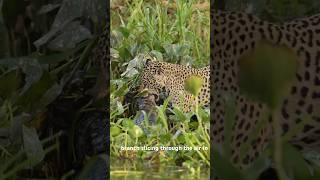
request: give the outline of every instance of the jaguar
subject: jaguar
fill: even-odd
[[[180,107],[183,112],[191,111],[192,107],[194,107],[196,100],[192,94],[185,89],[185,84],[188,78],[195,76],[200,78],[203,82],[197,99],[198,100],[198,104],[205,107],[209,106],[210,83],[210,65],[202,68],[193,68],[189,66],[182,65],[170,63],[163,61],[159,61],[152,57],[148,55],[146,55],[143,60],[144,64],[143,70],[140,76],[140,81],[136,91],[139,92],[148,91],[147,95],[139,97],[137,101],[139,110],[144,110],[148,114],[150,114],[149,120],[151,124],[155,124],[156,113],[153,107],[162,104],[165,99],[171,98],[169,106],[171,107],[175,106]],[[141,124],[144,119],[144,115],[142,113],[140,117],[135,120],[135,123],[141,127]]]
[[[211,120],[211,136],[214,147],[221,147],[224,141],[225,129],[224,125],[226,114],[227,97],[235,97],[235,123],[232,128],[231,141],[231,161],[241,168],[246,166],[256,159],[272,140],[274,136],[272,125],[273,118],[268,118],[268,124],[260,129],[256,138],[249,138],[251,132],[257,128],[264,114],[268,108],[265,104],[251,99],[243,94],[240,90],[238,82],[239,68],[239,60],[246,54],[252,52],[260,41],[265,40],[275,45],[287,46],[299,57],[298,68],[289,94],[281,103],[280,123],[282,135],[286,135],[290,129],[294,128],[306,118],[312,119],[304,125],[302,131],[290,139],[290,143],[302,151],[319,150],[320,144],[320,117],[319,113],[320,97],[320,14],[281,23],[274,23],[260,19],[254,15],[242,12],[212,10],[211,15],[211,66],[205,67],[199,70],[158,61],[146,61],[145,69],[142,73],[139,87],[139,91],[148,87],[150,93],[139,101],[139,109],[149,110],[158,103],[169,95],[173,97],[173,104],[180,104],[179,93],[184,93],[183,84],[187,76],[195,73],[210,81],[202,90],[200,101],[205,101],[210,104]],[[244,156],[240,156],[240,146],[245,143],[251,144]],[[184,109],[188,112],[189,97],[185,96],[185,102]]]

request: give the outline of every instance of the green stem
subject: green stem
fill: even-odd
[[[280,127],[281,127],[277,117],[277,114],[275,110],[273,110],[272,115],[273,122],[274,136],[275,139],[274,140],[275,147],[274,150],[274,159],[276,168],[278,172],[279,178],[280,180],[284,180],[286,179],[286,175],[282,166],[282,146],[281,131]]]

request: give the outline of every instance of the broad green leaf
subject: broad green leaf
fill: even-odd
[[[20,88],[22,81],[22,76],[20,71],[16,70],[13,70],[1,75],[0,78],[0,85],[1,83],[0,90],[0,97],[4,98],[8,98],[9,97],[16,91]]]
[[[23,146],[28,158],[30,164],[28,164],[32,167],[42,161],[45,155],[41,142],[35,129],[24,126],[23,127]]]
[[[125,38],[128,38],[130,34],[129,28],[128,30],[126,27],[125,27],[119,27],[118,29]]]
[[[284,143],[282,147],[283,147],[283,162],[285,170],[288,176],[292,178],[293,179],[298,180],[313,179],[310,171],[309,166],[305,160],[304,159],[301,153],[291,145],[288,143]]]
[[[139,127],[140,126],[135,125],[130,129],[128,131],[129,135],[133,138],[138,138],[144,134],[143,130]]]
[[[36,13],[39,15],[44,14],[56,9],[56,8],[60,7],[61,4],[49,4],[42,6],[38,12]]]
[[[118,136],[121,132],[120,128],[116,126],[112,126],[111,128],[110,126],[110,136],[114,137]]]
[[[37,82],[42,76],[43,71],[42,68],[36,59],[26,58],[19,58],[18,64],[17,64],[22,70],[25,75],[25,82],[24,86],[21,91],[21,95],[22,94],[28,90],[31,86],[33,84]]]
[[[191,75],[193,76],[188,77],[185,82],[184,87],[187,91],[196,97],[200,93],[203,83],[204,82],[202,77],[195,75]]]
[[[240,90],[251,98],[258,100],[267,104],[271,108],[275,108],[283,99],[289,91],[290,86],[294,79],[295,75],[298,65],[298,58],[296,54],[290,49],[284,46],[274,45],[266,41],[259,41],[253,51],[248,53],[244,56],[240,58],[239,63],[239,82]]]
[[[72,22],[67,26],[66,27],[61,34],[54,38],[48,45],[48,46],[51,50],[58,51],[64,51],[68,49],[72,49],[76,47],[77,44],[84,40],[92,38],[91,32],[88,29],[81,25],[79,21],[75,21],[73,22]]]
[[[226,180],[245,180],[244,176],[240,171],[240,170],[233,166],[231,162],[226,158],[219,153],[216,149],[213,149],[213,159],[211,165],[214,170],[211,175],[213,178],[213,176],[217,176],[219,179]]]
[[[54,101],[62,92],[63,88],[62,86],[56,83],[45,92],[40,100],[39,99],[38,105],[44,107],[48,105]]]
[[[24,108],[26,110],[30,110],[34,108],[42,108],[44,107],[40,104],[39,104],[35,102],[39,102],[39,98],[43,97],[44,94],[53,86],[54,82],[53,78],[49,75],[51,74],[45,71],[41,77],[37,82],[32,84],[30,88],[21,95],[19,96],[17,100],[17,104]]]
[[[129,129],[133,128],[135,124],[134,124],[132,120],[128,119],[124,119],[122,122],[122,126],[128,129]]]
[[[270,159],[264,154],[261,154],[257,159],[250,164],[250,166],[245,169],[244,174],[246,175],[247,179],[251,179],[253,180],[258,179],[258,178],[264,170],[265,170],[270,167],[271,163]]]

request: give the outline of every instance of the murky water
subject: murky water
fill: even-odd
[[[163,164],[159,165],[151,165],[146,162],[136,162],[125,160],[112,160],[110,166],[111,164],[111,169],[110,176],[112,180],[143,180],[158,179],[171,180],[181,179],[185,180],[186,179],[209,180],[210,176],[209,169],[205,168],[199,169],[194,171],[189,169],[177,166],[172,166]]]

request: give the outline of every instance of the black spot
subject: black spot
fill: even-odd
[[[315,127],[310,125],[305,125],[303,129],[303,133],[305,133],[309,131]]]
[[[250,108],[250,114],[252,114],[254,110],[254,105],[251,105]]]
[[[245,35],[243,34],[239,36],[241,37],[240,38],[243,43],[245,39]]]
[[[243,139],[244,144],[248,139],[248,136],[245,136],[244,141]]]
[[[287,33],[285,36],[288,42],[289,41],[290,43],[291,39],[291,36]]]
[[[297,90],[297,89],[294,85],[291,89],[291,94],[295,94]]]
[[[250,32],[249,35],[249,36],[252,40],[253,36],[253,32]]]
[[[296,74],[296,77],[300,83],[302,81],[302,77],[298,74]]]
[[[316,99],[320,98],[320,93],[314,92],[313,91],[312,98],[315,99]]]
[[[242,19],[240,19],[239,22],[241,24],[245,24],[246,22]]]
[[[213,33],[213,35],[218,35],[219,33],[219,32],[216,28]]]
[[[236,34],[237,33],[240,31],[240,27],[238,26],[235,30]]]
[[[243,129],[242,128],[244,124],[245,120],[244,118],[242,119],[241,120],[238,126],[239,129]]]
[[[270,24],[268,24],[268,28],[270,39],[273,40],[274,38],[273,34],[272,25]]]
[[[240,48],[240,53],[241,55],[244,51],[244,49],[242,48]]]
[[[283,124],[282,127],[283,134],[286,134],[284,133],[288,132],[289,128],[288,124]]]
[[[315,140],[317,139],[312,139],[308,137],[306,137],[301,140],[307,144],[311,144],[317,141]]]
[[[224,45],[226,40],[224,37],[222,40],[222,45]]]
[[[231,23],[230,21],[228,25],[230,29],[231,28],[234,26],[234,22],[232,20]]]
[[[308,81],[309,81],[310,77],[310,75],[308,71],[306,71],[304,77],[305,80]]]
[[[298,50],[298,55],[300,56],[302,52],[305,52],[305,49],[302,45]]]
[[[320,79],[317,77],[315,77],[314,82],[315,85],[318,86],[320,85]]]
[[[229,39],[233,39],[233,36],[232,31],[229,31],[228,35],[229,33]]]
[[[255,46],[255,42],[253,40],[251,43],[251,48],[254,48]]]
[[[309,47],[313,47],[313,34],[312,30],[308,29],[309,36],[309,40],[308,45]]]
[[[213,135],[216,136],[218,132],[217,131],[213,131]]]
[[[244,104],[244,105],[241,109],[242,114],[246,114],[247,108],[247,104]]]
[[[236,136],[236,140],[240,139],[243,135],[244,134],[240,134]]]
[[[234,15],[231,14],[231,16],[230,14],[228,18],[232,20],[235,20],[236,19]],[[225,15],[224,13],[223,15]]]
[[[281,112],[283,117],[285,118],[283,119],[288,119],[289,118],[289,114],[287,112],[285,108],[282,108]]]
[[[236,40],[234,41],[233,42],[233,46],[236,47],[237,47],[238,43]]]
[[[303,98],[305,98],[307,96],[309,89],[306,87],[302,87],[300,93]]]
[[[305,101],[301,100],[299,100],[298,104],[299,106],[303,106],[305,103]]]
[[[219,40],[216,40],[215,42],[217,46],[220,46],[220,44]]]
[[[298,115],[301,115],[301,110],[298,109],[294,112]]]
[[[231,45],[229,44],[227,44],[226,48],[227,52],[231,47]]]
[[[320,117],[313,116],[312,119],[313,119],[317,122],[320,122]]]
[[[305,65],[306,67],[310,67],[311,62],[310,57],[309,51],[308,53],[306,50],[305,54],[306,58]]]
[[[259,28],[259,31],[263,39],[264,38],[266,37],[265,34],[264,30],[261,28]]]
[[[240,147],[241,143],[240,141],[236,143],[236,147]]]
[[[282,31],[278,31],[279,33],[279,34],[276,44],[279,44],[283,36]]]
[[[308,21],[304,20],[303,19],[302,24],[303,22],[302,27],[307,27],[309,25]]]
[[[246,131],[249,130],[250,126],[251,126],[250,123],[247,123],[246,127],[245,128]]]
[[[307,113],[310,114],[313,112],[313,106],[314,105],[310,104],[307,109]]]

